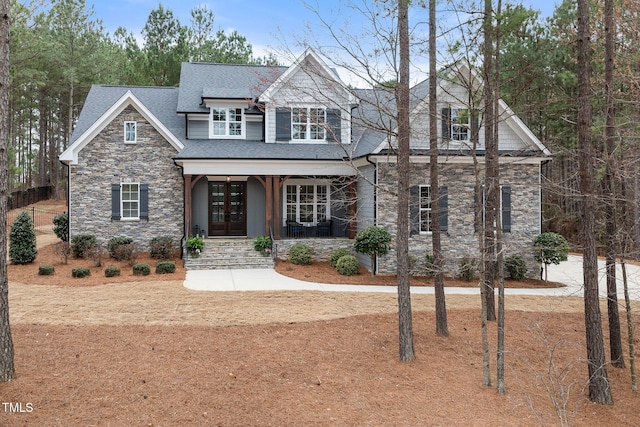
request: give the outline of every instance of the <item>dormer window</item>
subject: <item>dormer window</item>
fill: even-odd
[[[128,121],[124,123],[124,142],[130,144],[135,144],[137,141],[137,139],[136,122],[132,121]]]
[[[242,118],[243,118],[242,108],[211,108],[212,124],[212,133],[214,137],[241,137],[243,134]]]
[[[292,108],[292,117],[291,121],[292,129],[291,135],[293,140],[325,140],[325,132],[326,112],[324,108]]]
[[[470,118],[469,109],[463,108],[451,108],[451,139],[455,141],[468,141],[470,132]]]

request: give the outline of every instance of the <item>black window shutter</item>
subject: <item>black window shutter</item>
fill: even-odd
[[[420,198],[419,190],[419,186],[415,185],[410,187],[410,235],[420,234],[420,203],[419,196]]]
[[[276,109],[276,141],[291,141],[291,114],[290,110],[286,109]]]
[[[328,129],[327,127],[326,141],[334,141],[341,142],[341,113],[339,109],[327,109],[326,112],[327,123]]]
[[[450,139],[451,137],[451,109],[449,108],[443,108],[442,111],[442,139],[445,141]]]
[[[511,186],[502,186],[502,228],[504,232],[511,232]]]
[[[120,184],[111,184],[111,199],[112,205],[111,210],[112,208],[111,219],[114,220],[121,220],[120,201],[120,191],[121,187]]]
[[[448,186],[439,186],[439,197],[438,201],[440,210],[439,214],[440,214],[439,220],[440,226],[440,231],[447,232],[448,230]]]
[[[140,219],[149,220],[148,197],[148,184],[140,184],[139,190],[140,192]]]

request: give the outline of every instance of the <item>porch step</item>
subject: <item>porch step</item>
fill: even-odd
[[[185,267],[191,270],[214,269],[246,269],[273,268],[274,264],[271,256],[264,256],[253,249],[253,239],[244,238],[228,239],[205,239],[205,243],[202,252],[198,258],[187,258],[185,262]]]

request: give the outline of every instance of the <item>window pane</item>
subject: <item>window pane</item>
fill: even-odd
[[[468,109],[451,109],[451,120],[452,126],[451,135],[453,140],[465,141],[469,139],[470,117]]]
[[[125,141],[130,142],[135,142],[136,140],[136,123],[134,122],[130,122],[125,124]]]
[[[431,231],[431,216],[430,218],[431,209],[430,186],[420,186],[419,188],[420,192],[419,196],[420,216],[420,232],[426,232]]]
[[[139,184],[135,184],[122,184],[121,189],[122,211],[122,218],[139,218]]]

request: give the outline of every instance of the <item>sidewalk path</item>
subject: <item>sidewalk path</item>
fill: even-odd
[[[184,283],[185,287],[192,290],[205,291],[267,291],[290,290],[305,290],[331,292],[356,292],[395,293],[397,288],[390,286],[373,286],[351,285],[306,282],[281,275],[272,269],[242,269],[238,270],[188,270]],[[505,295],[557,296],[574,296],[579,297],[583,296],[582,263],[582,257],[570,255],[567,261],[560,264],[549,266],[548,277],[550,281],[565,283],[567,287],[547,289],[505,289]],[[640,300],[640,267],[633,265],[627,265],[627,272],[631,299]],[[475,287],[470,288],[449,287],[445,289],[445,294],[479,294],[479,289]],[[606,297],[606,283],[604,278],[605,266],[604,261],[599,261],[600,279],[600,295]],[[410,290],[415,294],[433,294],[435,290],[431,287],[414,287]],[[617,276],[618,280],[618,298],[624,299],[621,268],[618,268]]]

